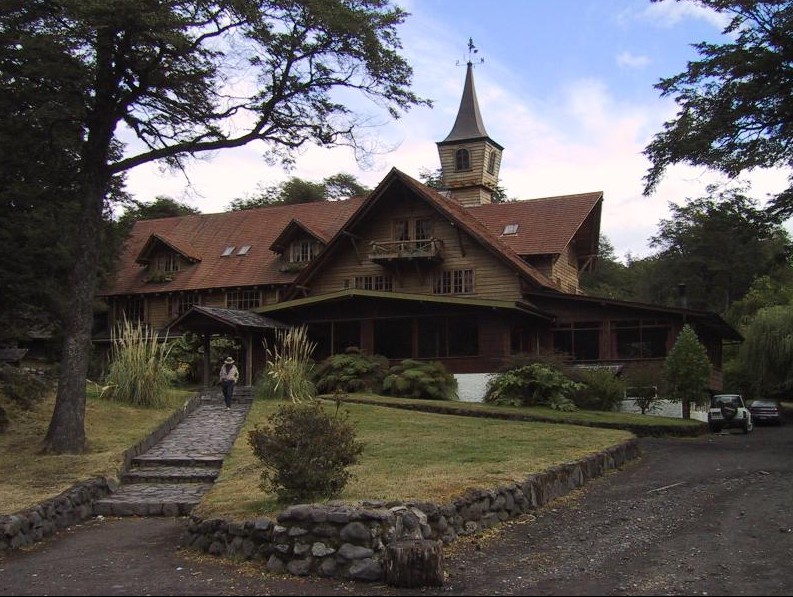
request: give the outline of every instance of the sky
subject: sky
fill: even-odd
[[[601,233],[612,243],[617,259],[646,257],[656,251],[649,244],[662,219],[669,218],[669,204],[705,196],[708,184],[726,181],[714,172],[682,165],[670,168],[655,192],[649,197],[642,196],[643,180],[650,163],[641,152],[676,112],[676,104],[653,87],[659,80],[685,71],[687,62],[698,58],[692,43],[729,41],[721,34],[727,20],[686,0],[653,3],[644,0],[394,0],[410,14],[399,28],[403,56],[414,70],[413,91],[433,101],[433,108],[418,107],[394,121],[375,104],[356,101],[355,110],[378,125],[369,131],[382,149],[367,165],[357,164],[350,149],[308,148],[301,152],[292,171],[264,163],[261,144],[223,151],[191,163],[183,172],[169,172],[154,164],[140,166],[127,173],[127,190],[138,200],[146,202],[164,194],[209,214],[226,210],[233,199],[255,194],[258,185],[269,186],[293,175],[313,182],[341,172],[353,174],[362,184],[374,188],[393,166],[418,179],[420,171],[439,168],[436,142],[443,140],[453,127],[462,92],[470,38],[476,46],[474,80],[484,125],[490,138],[504,147],[500,181],[509,198],[520,200],[597,191],[604,193]],[[752,185],[749,194],[762,205],[767,196],[788,187],[785,172],[769,170],[754,172],[741,180]]]

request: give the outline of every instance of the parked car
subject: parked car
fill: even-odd
[[[780,425],[784,422],[783,414],[781,405],[778,400],[768,399],[758,399],[750,403],[749,407],[753,420],[758,423],[770,423]]]
[[[753,430],[752,414],[746,406],[741,394],[720,394],[712,396],[708,413],[708,424],[711,431],[717,433],[726,428],[741,428],[745,434]]]

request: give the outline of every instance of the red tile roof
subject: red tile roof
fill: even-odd
[[[287,205],[212,214],[204,214],[137,221],[123,249],[114,284],[100,294],[105,295],[179,291],[290,283],[295,277],[294,273],[280,272],[277,257],[269,248],[289,223],[296,219],[325,238],[331,238],[363,201],[362,196],[342,201]],[[153,235],[157,235],[176,247],[191,247],[191,256],[202,260],[175,274],[173,281],[161,283],[146,283],[147,270],[134,262]],[[238,256],[237,251],[246,244],[252,247],[246,255]],[[222,254],[229,245],[236,248],[231,255],[223,258]]]
[[[601,193],[590,193],[466,208],[396,169],[392,170],[366,199],[361,197],[340,201],[285,205],[222,213],[190,215],[137,222],[124,248],[114,284],[103,295],[129,294],[289,284],[298,278],[298,274],[279,271],[280,263],[277,256],[271,249],[275,242],[300,227],[333,246],[335,237],[343,227],[348,228],[361,221],[389,185],[400,182],[433,206],[538,287],[553,288],[553,284],[541,273],[522,259],[521,255],[560,253],[582,228],[591,228],[587,234],[598,234]],[[146,283],[147,270],[136,262],[143,251],[148,252],[154,242],[164,242],[197,262],[177,273],[171,282]],[[300,282],[310,278],[324,259],[326,251],[299,275]],[[504,226],[513,223],[519,224],[516,235],[501,235]],[[246,255],[238,255],[237,251],[246,244],[252,246]],[[222,256],[225,248],[235,246],[230,256]]]
[[[504,243],[520,255],[557,254],[562,252],[590,216],[598,218],[598,228],[600,211],[603,195],[602,191],[579,194],[526,200],[478,206],[467,208],[468,212],[485,226]],[[502,234],[508,224],[518,224],[517,234],[507,235]]]

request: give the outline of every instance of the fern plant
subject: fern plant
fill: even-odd
[[[355,348],[349,348],[344,353],[332,355],[319,364],[315,373],[317,391],[322,394],[339,392],[379,392],[383,381],[388,371],[388,360],[380,355],[368,355]]]
[[[449,373],[441,362],[422,362],[410,359],[405,359],[398,365],[392,366],[383,382],[383,392],[388,395],[403,397],[442,400],[451,400],[457,398],[457,382],[453,375]]]

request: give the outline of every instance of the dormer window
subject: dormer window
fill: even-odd
[[[517,234],[519,225],[516,223],[506,224],[503,230],[502,235],[513,235]]]
[[[165,274],[171,274],[179,271],[179,260],[177,255],[173,253],[167,253],[156,258],[156,269]]]
[[[295,263],[303,263],[311,261],[318,253],[317,243],[310,240],[300,240],[292,243],[290,247],[290,262]]]
[[[470,152],[466,149],[457,149],[455,156],[455,169],[459,171],[471,170],[470,161]]]

